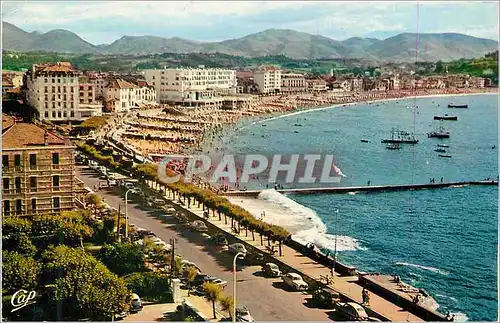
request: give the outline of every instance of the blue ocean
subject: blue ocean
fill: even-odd
[[[309,240],[326,249],[331,249],[336,235],[338,239],[339,258],[345,263],[356,266],[359,270],[400,275],[403,281],[428,291],[440,305],[439,311],[454,313],[462,320],[497,320],[498,186],[466,186],[441,189],[377,193],[298,195],[282,195],[272,190],[265,191],[257,200],[245,199],[237,202],[257,215],[264,209],[269,215],[267,220],[286,226],[302,240]],[[447,97],[433,97],[376,102],[307,111],[239,124],[235,130],[225,136],[221,145],[224,151],[236,154],[264,153],[269,154],[301,154],[315,152],[333,155],[335,164],[345,176],[338,185],[345,186],[366,185],[369,180],[371,185],[419,183],[429,183],[430,179],[449,181],[480,180],[498,177],[498,96],[494,94]],[[393,128],[414,133],[419,141],[417,145],[402,145],[401,149],[389,150],[380,140],[390,137]],[[459,121],[445,121],[441,124],[450,132],[450,139],[427,138],[426,134],[440,126],[432,117],[439,114],[457,115]],[[453,109],[446,106],[452,102],[458,104],[468,104],[468,109]],[[445,153],[436,152],[437,144],[447,145]],[[265,188],[263,183],[253,183],[255,187]],[[452,158],[442,158],[438,154],[448,155]]]

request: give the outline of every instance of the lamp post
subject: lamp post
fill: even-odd
[[[245,255],[245,253],[238,252],[235,256],[233,260],[233,309],[232,322],[235,322],[236,318],[236,261],[238,258],[242,259]]]
[[[131,192],[136,192],[136,189],[128,189],[125,194],[125,238],[128,238],[128,210],[127,206],[128,202],[128,193]],[[119,227],[118,229],[120,229]]]

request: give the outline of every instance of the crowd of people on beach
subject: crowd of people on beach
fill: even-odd
[[[427,90],[423,89],[418,91],[405,90],[366,92],[330,92],[277,95],[271,96],[255,96],[248,100],[240,102],[236,108],[227,110],[211,106],[203,106],[195,108],[169,107],[165,105],[153,107],[130,114],[123,124],[122,141],[136,150],[145,157],[158,156],[169,154],[191,154],[195,152],[215,153],[219,151],[222,138],[241,120],[245,118],[275,113],[284,113],[298,109],[303,109],[326,106],[350,104],[360,102],[442,94],[457,94],[475,92],[470,89],[445,89]]]

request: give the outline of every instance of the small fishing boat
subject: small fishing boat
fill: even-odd
[[[466,104],[454,104],[450,103],[449,105],[448,103],[448,108],[468,108],[468,105]]]
[[[450,155],[444,155],[440,154],[437,156],[445,158],[452,158],[452,156]]]
[[[294,133],[300,133],[298,131],[294,131]]]
[[[433,151],[438,152],[445,153],[446,151],[446,150],[442,148],[438,148]]]
[[[302,124],[296,124],[298,123],[294,124],[294,126],[302,126]]]
[[[428,137],[431,138],[449,138],[450,136],[450,132],[445,130],[442,124],[443,120],[440,120],[440,126],[435,130],[427,134]]]
[[[437,144],[437,147],[448,148],[449,148],[449,145],[443,144]]]
[[[394,150],[401,149],[400,144],[398,143],[388,143],[386,147],[386,148],[390,150]]]
[[[436,115],[434,116],[434,120],[448,120],[457,121],[458,119],[458,117],[456,116],[451,116],[447,114],[443,115],[445,116],[440,115]]]
[[[361,142],[368,143],[369,141],[370,140],[362,139],[361,138]]]

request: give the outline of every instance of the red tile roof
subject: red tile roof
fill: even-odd
[[[65,140],[57,134],[49,132],[41,127],[31,123],[17,122],[4,132],[2,134],[2,146],[4,149],[13,148],[21,148],[37,146],[45,146],[45,132],[48,136],[48,145],[65,145]]]
[[[2,132],[11,126],[15,123],[15,119],[13,117],[2,113]]]
[[[49,72],[77,72],[77,71],[70,62],[56,62],[58,63],[37,64],[35,67],[36,72],[40,73]]]
[[[107,88],[123,89],[138,88],[140,88],[138,86],[130,82],[126,81],[122,79],[112,79],[107,86]]]

